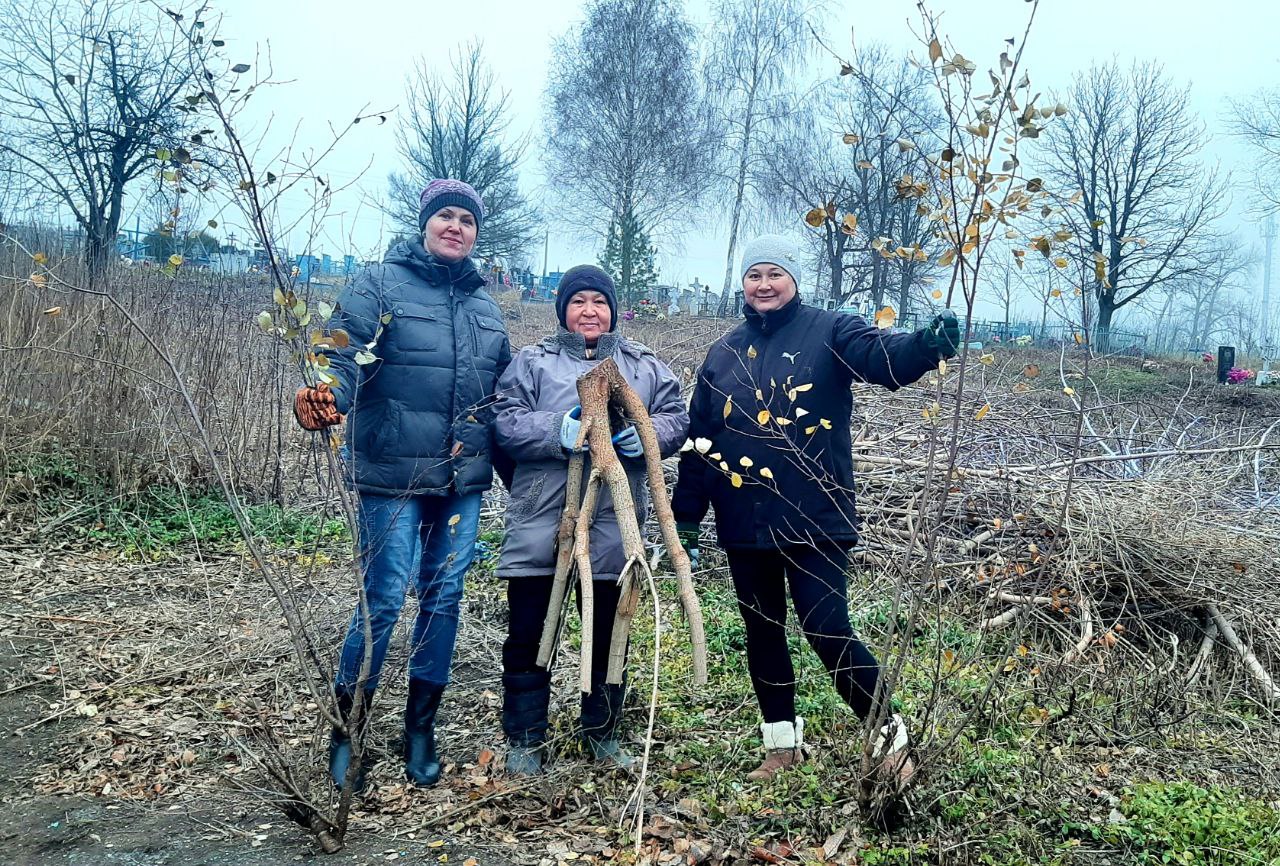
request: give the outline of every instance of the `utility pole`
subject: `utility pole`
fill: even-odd
[[[1272,336],[1271,321],[1272,317],[1271,300],[1271,282],[1273,251],[1276,234],[1276,228],[1274,215],[1268,215],[1264,222],[1262,232],[1264,240],[1263,280],[1261,341],[1265,347],[1271,344]]]
[[[1276,228],[1274,214],[1269,214],[1264,221],[1262,233],[1264,240],[1263,289],[1261,317],[1261,348],[1263,356],[1263,365],[1258,377],[1258,384],[1266,384],[1271,378],[1270,364],[1276,354],[1273,342],[1271,298],[1271,284],[1273,249],[1276,236]]]

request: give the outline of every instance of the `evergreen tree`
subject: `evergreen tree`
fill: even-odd
[[[633,309],[638,303],[657,283],[656,250],[644,228],[633,213],[624,213],[621,218],[612,219],[607,230],[605,247],[599,260],[600,267],[608,273],[617,286],[621,307]]]

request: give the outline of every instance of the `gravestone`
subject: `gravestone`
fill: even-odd
[[[1231,346],[1219,346],[1217,354],[1217,376],[1219,384],[1228,382],[1228,375],[1230,371],[1235,365],[1235,347]]]

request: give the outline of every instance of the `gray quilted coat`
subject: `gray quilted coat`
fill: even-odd
[[[495,433],[496,442],[516,463],[503,547],[497,571],[500,578],[553,574],[556,552],[556,533],[564,502],[569,455],[560,444],[560,428],[564,414],[578,404],[576,381],[602,359],[613,357],[625,379],[646,403],[657,435],[662,458],[677,452],[685,440],[690,418],[675,375],[650,349],[612,333],[600,336],[595,359],[587,359],[582,336],[563,332],[519,351],[500,380]],[[593,577],[600,580],[616,580],[625,562],[611,498],[604,489],[590,533]],[[622,458],[642,522],[648,511],[648,497],[643,460]],[[584,473],[584,482],[591,469],[588,459]]]

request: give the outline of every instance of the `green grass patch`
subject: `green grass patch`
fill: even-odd
[[[1119,807],[1125,821],[1108,825],[1100,834],[1105,840],[1128,849],[1137,862],[1183,864],[1190,866],[1224,866],[1238,864],[1280,864],[1280,810],[1245,795],[1237,789],[1217,786],[1202,787],[1187,781],[1141,783],[1125,791]]]
[[[173,489],[152,487],[130,500],[110,502],[94,510],[92,521],[80,521],[85,537],[146,556],[154,556],[195,543],[216,547],[235,546],[243,539],[230,505],[218,493],[186,494]],[[294,509],[282,508],[273,504],[243,505],[244,515],[255,537],[272,546],[298,549],[325,543],[346,541],[350,537],[344,521],[332,518],[326,519]]]

